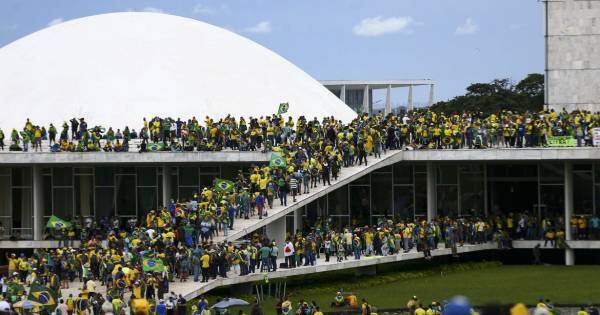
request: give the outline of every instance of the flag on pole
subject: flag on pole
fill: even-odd
[[[46,228],[58,229],[67,228],[71,227],[72,224],[71,223],[60,218],[54,215],[52,215],[46,225]]]
[[[280,115],[287,112],[289,108],[289,103],[287,102],[285,103],[280,103],[279,106],[278,111],[278,115]]]
[[[142,267],[143,271],[148,272],[163,272],[165,267],[162,260],[157,258],[144,258],[142,262]]]
[[[281,167],[285,168],[287,165],[285,158],[279,154],[275,153],[273,153],[271,154],[270,163],[270,167]]]
[[[57,294],[51,289],[36,282],[31,285],[28,299],[42,304],[46,309],[53,310],[56,305],[57,298]]]
[[[234,182],[230,181],[231,180],[220,179],[216,179],[215,182],[215,190],[218,192],[233,192],[234,190]]]

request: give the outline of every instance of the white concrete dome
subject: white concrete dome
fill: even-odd
[[[30,118],[34,124],[47,125],[51,122],[58,126],[74,117],[85,117],[89,126],[98,125],[120,128],[126,125],[138,130],[143,117],[150,118],[156,116],[187,119],[195,116],[202,122],[206,115],[217,118],[230,114],[237,116],[258,116],[275,113],[280,102],[290,102],[288,115],[295,116],[304,115],[308,118],[334,115],[338,119],[349,122],[356,114],[313,78],[277,54],[250,40],[230,31],[193,19],[158,13],[123,12],[98,15],[68,21],[36,32],[0,48],[0,128],[22,127],[26,118]]]

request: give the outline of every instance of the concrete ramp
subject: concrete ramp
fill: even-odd
[[[279,200],[274,200],[274,204],[273,209],[267,209],[268,216],[261,219],[256,215],[247,220],[243,219],[234,219],[234,229],[229,231],[227,238],[221,234],[213,238],[213,242],[232,241],[242,238],[243,236],[271,223],[325,195],[365,175],[370,173],[375,170],[395,163],[401,160],[403,155],[403,150],[396,150],[394,151],[387,151],[387,154],[382,154],[381,158],[368,157],[368,166],[361,165],[341,169],[339,176],[337,181],[331,181],[331,186],[324,186],[319,183],[317,188],[312,188],[309,194],[304,194],[297,196],[297,201],[293,203],[290,195],[288,198],[288,207],[280,205]]]

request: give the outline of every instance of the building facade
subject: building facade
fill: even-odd
[[[570,111],[577,109],[599,110],[600,100],[600,56],[599,52],[600,42],[600,1],[565,0],[544,0],[546,23],[545,27],[546,39],[546,105],[556,110],[562,110],[563,107]]]
[[[340,226],[348,224],[372,224],[382,217],[417,218],[427,219],[434,215],[469,216],[526,212],[536,218],[562,216],[565,211],[567,189],[571,189],[573,215],[594,215],[600,211],[600,164],[597,159],[575,160],[485,160],[475,161],[463,160],[433,161],[429,158],[418,158],[398,162],[379,168],[337,189],[333,190],[286,216],[287,231],[298,228],[298,218],[310,226],[320,217],[329,217]],[[91,217],[97,220],[119,217],[123,222],[133,217],[142,218],[151,210],[160,207],[169,199],[185,201],[204,188],[211,186],[215,178],[234,178],[240,171],[247,174],[252,165],[266,163],[265,160],[226,162],[135,163],[136,153],[115,153],[132,156],[131,163],[4,165],[0,166],[0,219],[4,239],[15,234],[21,239],[42,239],[45,222],[51,215],[76,219]],[[142,156],[161,156],[157,153]]]

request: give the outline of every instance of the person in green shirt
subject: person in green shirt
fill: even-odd
[[[270,262],[271,248],[267,246],[262,246],[259,250],[259,256],[261,259],[261,265],[260,270],[262,273],[265,269],[268,273],[270,270]]]

